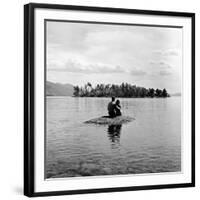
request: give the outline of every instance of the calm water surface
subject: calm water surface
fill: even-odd
[[[129,174],[154,173],[165,172],[174,172],[181,171],[181,98],[177,97],[154,99],[146,98],[126,98],[120,99],[122,107],[123,115],[134,117],[135,120],[127,124],[120,126],[97,125],[91,124],[83,124],[84,121],[107,114],[106,108],[110,98],[84,98],[62,97],[47,97],[46,102],[47,111],[46,120],[46,178],[100,175]]]

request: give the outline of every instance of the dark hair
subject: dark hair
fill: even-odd
[[[115,101],[115,97],[112,97],[112,101]]]
[[[117,99],[116,104],[119,105],[120,103],[119,99],[118,101]]]

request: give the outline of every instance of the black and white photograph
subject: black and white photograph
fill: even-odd
[[[46,115],[46,143],[45,178],[60,178],[90,176],[122,175],[135,174],[164,173],[180,173],[182,168],[181,161],[181,123],[182,63],[182,28],[176,27],[113,24],[74,22],[46,20],[46,87],[45,91]]]
[[[25,57],[24,62],[24,124],[24,194],[31,197],[36,196],[61,195],[155,189],[168,188],[191,187],[195,185],[195,123],[194,119],[195,105],[194,99],[195,85],[195,60],[194,29],[195,17],[194,13],[164,11],[139,10],[103,7],[95,7],[47,4],[33,4],[25,5],[24,53]]]

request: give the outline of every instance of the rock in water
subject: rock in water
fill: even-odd
[[[103,116],[98,118],[97,118],[86,121],[83,123],[94,124],[110,125],[119,125],[130,122],[136,119],[133,118],[128,116],[119,116],[112,118],[107,117],[109,116]]]

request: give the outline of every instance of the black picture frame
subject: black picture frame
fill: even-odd
[[[195,187],[195,15],[194,13],[161,11],[128,9],[116,8],[94,7],[67,5],[45,4],[41,4],[31,3],[24,6],[24,195],[31,197],[41,196],[64,195],[81,194],[88,193],[111,192],[129,191],[138,190],[160,189],[165,188],[170,188]],[[102,12],[112,13],[135,14],[151,15],[160,16],[171,16],[186,17],[191,18],[192,24],[191,31],[192,37],[191,46],[192,44],[192,49],[191,53],[192,57],[191,69],[192,73],[192,89],[191,87],[192,94],[191,98],[192,104],[192,127],[191,134],[192,148],[191,152],[192,152],[191,160],[192,176],[191,174],[192,179],[191,183],[172,184],[162,185],[149,185],[128,187],[106,188],[93,189],[75,190],[57,191],[35,192],[34,169],[34,155],[35,157],[34,149],[35,143],[34,139],[35,123],[35,85],[36,78],[33,71],[35,71],[34,66],[35,62],[34,61],[34,28],[35,30],[34,21],[35,19],[34,12],[36,8],[50,9],[67,10],[87,11]]]

